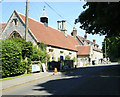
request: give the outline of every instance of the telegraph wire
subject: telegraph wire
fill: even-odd
[[[46,5],[51,9],[60,17],[63,19],[65,18],[57,12],[53,7],[43,0]],[[70,22],[66,20],[66,21],[69,25],[73,27],[73,26]]]

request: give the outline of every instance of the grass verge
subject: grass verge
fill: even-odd
[[[24,74],[22,75],[12,77],[2,78],[1,77],[0,81],[9,80],[21,77],[31,75],[33,74]]]

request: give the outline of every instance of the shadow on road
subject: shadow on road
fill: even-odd
[[[62,79],[57,79],[51,80],[45,83],[41,84],[37,84],[33,90],[36,91],[46,91],[54,95],[120,95],[120,65],[116,65],[114,66],[105,66],[95,67],[83,68],[79,68],[75,70],[70,71],[65,73],[64,71],[62,75],[61,74]],[[57,76],[59,75],[55,75],[55,77]]]

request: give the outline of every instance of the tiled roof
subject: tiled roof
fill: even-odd
[[[77,55],[89,55],[90,53],[90,46],[79,46],[77,47],[78,51]]]
[[[93,49],[94,50],[102,53],[102,50],[98,48],[92,47]]]
[[[76,36],[80,42],[84,45],[84,41],[83,43],[84,38],[80,36]]]
[[[78,39],[84,44],[83,40],[85,40],[85,38],[80,36],[77,36]],[[93,44],[97,46],[99,46],[99,45],[94,43],[89,40],[86,40],[87,44],[89,43]]]
[[[7,23],[0,23],[1,28],[0,26],[0,33],[2,31]]]
[[[28,20],[29,26],[28,24],[30,31],[31,29],[32,34],[35,36],[38,41],[38,42],[42,42],[48,45],[54,46],[62,48],[71,50],[76,51],[78,50],[75,48],[75,45],[79,45],[78,44],[77,40],[73,37],[69,35],[67,35],[68,37],[66,38],[63,33],[53,28],[48,26],[49,27],[44,26],[44,24],[34,20],[30,18]],[[19,13],[20,16],[23,20],[25,23],[25,16]]]

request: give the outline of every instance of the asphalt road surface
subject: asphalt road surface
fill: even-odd
[[[94,67],[78,68],[75,70],[70,71],[66,73],[61,74],[52,76],[38,80],[35,81],[30,83],[25,84],[12,88],[8,90],[3,91],[2,95],[120,95],[120,64],[116,65],[108,66],[98,66]]]

